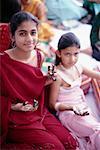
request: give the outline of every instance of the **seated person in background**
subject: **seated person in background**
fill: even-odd
[[[77,20],[78,20],[87,15],[87,11],[83,8],[79,6],[72,0],[45,0],[45,4],[47,8],[47,16],[48,20],[51,20],[55,26],[59,28],[63,23],[63,21],[72,20],[72,19]]]
[[[47,14],[47,12],[44,2],[40,0],[21,0],[22,6],[22,10],[27,11],[31,13],[39,19],[41,23],[39,29],[39,39],[40,41],[49,42],[53,36],[54,34],[52,30],[52,28],[48,22],[47,16],[46,12]]]
[[[96,15],[93,21],[92,30],[91,28],[90,38],[92,49],[92,57],[99,61],[100,61],[100,13],[97,14],[99,15]]]
[[[85,8],[88,12],[88,16],[87,14],[88,18],[87,16],[87,22],[86,20],[82,20],[86,22],[83,23],[88,23],[92,24],[93,22],[94,17],[100,12],[100,0],[83,0],[83,8]]]
[[[20,0],[1,0],[1,7],[2,5],[1,10],[0,25],[0,38],[1,36],[0,41],[0,52],[2,52],[10,47],[11,43],[10,36],[9,27],[8,29],[8,24],[10,20],[10,18],[11,18],[13,14],[21,10],[21,5]]]
[[[44,95],[45,85],[48,83],[47,76],[43,76],[40,68],[43,61],[43,56],[36,48],[38,40],[38,23],[39,23],[38,19],[31,14],[27,12],[20,11],[12,16],[10,23],[10,27],[12,38],[12,40],[15,44],[15,48],[10,49],[5,51],[0,57],[1,63],[0,73],[1,81],[1,99],[0,97],[2,107],[1,108],[1,120],[2,138],[2,142],[15,143],[25,143],[31,146],[35,150],[40,149],[51,150],[53,149],[58,150],[62,150],[66,149],[75,150],[77,145],[76,140],[72,136],[67,129],[65,129],[62,125],[48,110],[45,105],[44,100]]]
[[[22,6],[22,10],[27,11],[31,13],[35,16],[40,20],[42,21],[46,21],[47,20],[46,15],[46,8],[44,4],[41,0],[21,0]]]
[[[58,45],[58,49],[56,52],[56,59],[55,64],[56,62],[58,76],[56,80],[56,81],[51,84],[50,93],[50,100],[49,104],[50,108],[56,110],[59,119],[64,126],[69,129],[79,142],[80,147],[78,148],[81,150],[85,149],[85,148],[89,150],[99,150],[100,148],[100,122],[97,121],[94,117],[90,109],[87,104],[83,91],[80,87],[81,83],[81,77],[82,73],[93,78],[100,80],[100,72],[94,71],[92,69],[90,70],[84,66],[83,66],[78,62],[78,58],[80,51],[80,43],[77,37],[73,33],[69,32],[70,33],[63,34],[59,40]],[[85,144],[86,145],[82,144],[82,140],[84,140]]]

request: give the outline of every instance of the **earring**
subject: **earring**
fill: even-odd
[[[16,45],[15,41],[12,41],[11,46],[13,48],[17,47],[16,46]]]

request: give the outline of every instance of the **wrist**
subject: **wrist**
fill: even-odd
[[[11,107],[12,110],[16,110],[15,104],[12,104]]]
[[[61,103],[59,102],[57,102],[54,107],[56,111],[60,111],[59,110]]]
[[[16,103],[18,104],[13,104],[11,105],[11,109],[17,111],[21,111],[21,109],[23,105],[23,103]]]

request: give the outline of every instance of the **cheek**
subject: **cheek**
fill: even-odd
[[[75,60],[77,61],[79,57],[78,56],[74,58],[76,59]]]
[[[62,57],[61,60],[64,64],[65,63],[69,60],[67,57]]]
[[[24,39],[19,37],[20,38],[16,38],[16,45],[22,45],[24,43]]]

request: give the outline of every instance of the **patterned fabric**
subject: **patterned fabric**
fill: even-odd
[[[0,52],[4,52],[3,51],[8,49],[9,48],[11,43],[9,30],[8,25],[9,24],[0,24]]]

